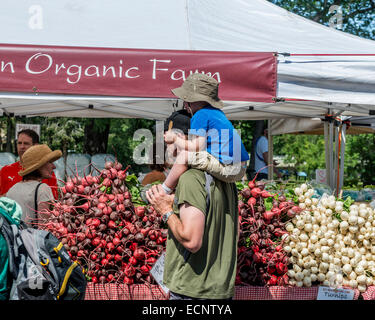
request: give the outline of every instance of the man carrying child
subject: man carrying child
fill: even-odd
[[[167,120],[166,127],[170,129],[163,136],[169,150],[175,150],[175,162],[165,182],[151,187],[146,193],[147,199],[156,211],[160,213],[169,230],[166,248],[163,283],[170,289],[170,299],[233,299],[237,264],[238,222],[238,202],[236,186],[234,182],[241,179],[245,172],[248,155],[236,131],[220,109],[223,105],[218,96],[218,83],[212,78],[199,74],[194,74],[185,81],[181,88],[171,91],[184,100],[185,109],[193,115],[191,119],[181,112],[176,112]],[[190,125],[190,137],[193,132],[194,137],[190,140],[184,129]]]

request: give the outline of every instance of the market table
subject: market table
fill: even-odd
[[[132,285],[120,284],[98,284],[88,283],[86,291],[85,300],[165,300],[169,299],[158,285],[136,284]],[[318,293],[318,287],[316,286],[308,288],[300,287],[294,287],[272,286],[268,287],[246,286],[236,286],[234,300],[316,300]],[[357,290],[355,290],[354,299],[356,300],[361,297],[365,300],[375,300],[375,286],[371,286],[362,294]]]

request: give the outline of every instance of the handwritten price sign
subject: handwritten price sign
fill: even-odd
[[[163,252],[163,253],[155,263],[152,268],[150,272],[152,276],[153,276],[155,280],[160,286],[167,295],[169,293],[169,289],[163,284],[164,264],[165,258],[165,252]]]
[[[316,169],[316,179],[317,183],[325,183],[325,184],[327,183],[326,174],[326,170],[324,169]]]

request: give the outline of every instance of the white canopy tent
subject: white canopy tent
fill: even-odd
[[[62,46],[175,50],[267,52],[288,53],[278,56],[277,77],[277,94],[278,102],[269,104],[257,103],[250,101],[227,101],[225,111],[231,119],[257,119],[307,116],[312,117],[325,115],[329,103],[335,103],[329,108],[344,115],[367,116],[371,110],[375,110],[373,103],[375,91],[375,41],[366,40],[316,23],[289,12],[264,0],[155,0],[151,1],[111,0],[105,2],[98,0],[40,0],[37,5],[32,0],[4,0],[2,4],[0,27],[3,31],[0,37],[0,43],[21,45]],[[18,115],[28,115],[94,117],[111,116],[164,118],[171,110],[175,99],[146,99],[139,97],[45,94],[1,92],[2,111]]]
[[[277,82],[276,95],[273,102],[225,100],[224,111],[230,120],[244,120],[298,118],[323,118],[327,115],[366,117],[374,114],[375,80],[375,41],[366,40],[316,23],[289,12],[264,0],[138,0],[109,0],[105,2],[98,0],[41,0],[36,3],[30,0],[3,0],[0,15],[0,27],[3,31],[0,37],[0,43],[6,44],[44,46],[73,46],[80,47],[225,52],[273,52],[277,54]],[[93,117],[139,117],[158,120],[165,119],[177,104],[173,97],[150,97],[118,95],[81,94],[9,91],[1,90],[0,95],[0,110],[7,115]],[[6,69],[6,58],[0,53],[0,73]],[[327,140],[332,130],[327,127],[326,132]],[[175,82],[178,87],[181,82]]]
[[[325,120],[318,118],[290,118],[286,119],[276,119],[272,121],[272,135],[291,134],[324,135],[324,128]],[[349,125],[346,134],[371,134],[375,133],[375,117],[372,123],[363,119],[358,121],[357,117],[350,117],[348,122]]]

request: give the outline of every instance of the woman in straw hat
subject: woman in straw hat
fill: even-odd
[[[6,197],[14,200],[19,203],[22,209],[22,219],[28,226],[35,226],[43,219],[48,217],[48,215],[42,213],[49,208],[49,202],[55,199],[54,198],[51,188],[47,184],[40,182],[44,179],[48,179],[52,177],[53,171],[56,167],[53,162],[60,158],[63,153],[59,150],[52,151],[48,146],[44,144],[31,146],[24,154],[22,158],[22,164],[23,170],[19,171],[19,175],[22,177],[22,181],[16,184],[7,192]]]

